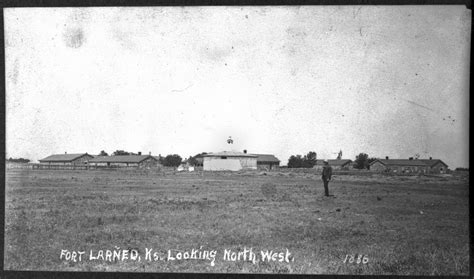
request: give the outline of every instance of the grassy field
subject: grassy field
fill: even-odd
[[[438,177],[416,176],[336,175],[329,189],[335,197],[323,198],[323,187],[319,175],[306,172],[172,173],[157,172],[6,170],[5,270],[175,272],[286,273],[309,274],[385,274],[408,275],[469,275],[468,205],[469,178],[467,174]],[[141,260],[90,260],[90,251],[97,256],[98,250],[137,250]],[[190,251],[194,249],[216,251],[214,267],[209,260],[190,259],[184,260],[167,260],[168,249],[175,258],[178,251]],[[255,251],[257,262],[224,260],[224,249],[242,252],[245,248]],[[286,248],[291,254],[290,261],[262,261],[260,251],[270,250],[286,253]],[[60,259],[62,249],[72,251],[85,251],[81,261]],[[364,255],[368,263],[350,263],[347,255]],[[146,253],[150,248],[161,253],[157,261],[146,259]]]

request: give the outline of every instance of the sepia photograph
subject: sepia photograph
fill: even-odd
[[[469,276],[469,94],[472,11],[464,5],[344,6],[294,6],[11,7],[3,9],[5,68],[5,170],[4,271],[23,271],[149,273],[446,276]]]

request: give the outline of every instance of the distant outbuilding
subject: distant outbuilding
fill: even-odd
[[[280,160],[276,157],[274,155],[268,154],[254,154],[258,156],[257,159],[257,166],[259,169],[263,169],[270,170],[279,168]]]

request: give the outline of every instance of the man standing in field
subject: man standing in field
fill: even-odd
[[[328,185],[332,175],[332,167],[328,164],[328,160],[324,160],[324,164],[322,172],[322,179],[324,184],[325,192],[325,196],[329,196],[329,192]]]

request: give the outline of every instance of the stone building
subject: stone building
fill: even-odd
[[[74,154],[70,154],[64,153],[66,154],[57,154],[51,155],[43,159],[38,160],[40,163],[40,165],[46,165],[55,166],[59,165],[59,166],[63,165],[72,166],[82,166],[87,165],[90,160],[94,158],[92,155],[86,153]]]
[[[253,169],[257,169],[257,160],[258,156],[254,154],[249,154],[241,152],[229,151],[222,151],[224,152],[212,153],[208,153],[203,155],[203,170],[208,171],[223,171],[227,170],[232,171],[246,170]]]
[[[405,173],[446,173],[448,166],[444,162],[439,159],[416,159],[412,158],[406,159],[389,159],[387,156],[386,159],[377,159],[370,163],[369,167],[371,171],[382,172]]]
[[[117,155],[115,156],[99,156],[89,161],[89,166],[97,168],[114,168],[127,167],[146,168],[157,167],[159,164],[158,160],[156,157],[149,155]]]

